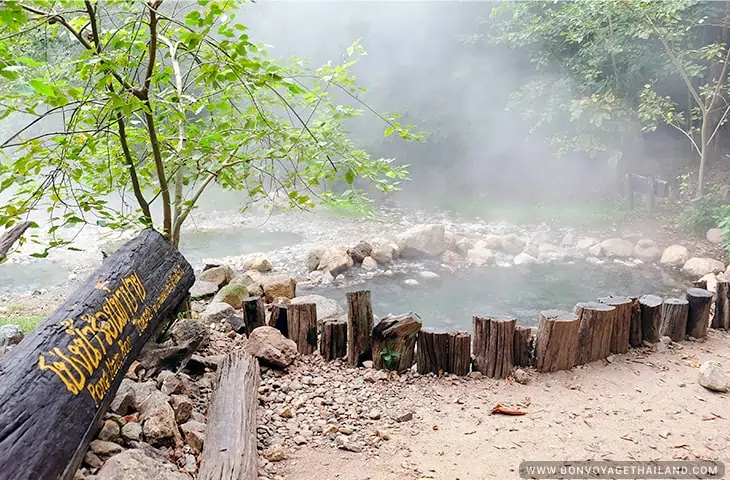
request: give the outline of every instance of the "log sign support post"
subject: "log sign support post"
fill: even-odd
[[[150,337],[184,300],[194,281],[193,269],[181,254],[155,230],[147,229],[119,249],[51,315],[8,354],[0,359],[0,477],[16,480],[59,479],[67,480],[73,478],[92,439],[128,368]]]

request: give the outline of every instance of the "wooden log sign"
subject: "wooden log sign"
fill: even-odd
[[[193,269],[175,247],[154,230],[148,229],[119,249],[51,315],[8,354],[0,358],[0,477],[15,480],[72,479],[81,462],[87,446],[97,433],[97,428],[128,368],[157,327],[182,303],[194,281]]]

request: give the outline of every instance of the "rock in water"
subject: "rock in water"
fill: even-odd
[[[700,385],[710,390],[720,392],[728,392],[728,378],[722,368],[720,363],[712,361],[705,361],[700,367],[698,381]]]
[[[365,270],[370,271],[375,270],[378,268],[378,264],[376,260],[372,257],[368,256],[363,259],[362,264],[362,268]]]
[[[633,256],[643,261],[648,262],[654,262],[662,255],[658,247],[654,241],[649,239],[640,239],[635,246],[633,250]]]
[[[723,262],[707,257],[694,257],[687,260],[687,261],[682,268],[682,272],[690,276],[697,277],[701,277],[708,273],[720,273],[725,270],[725,266]]]
[[[284,337],[278,329],[267,326],[262,326],[253,330],[245,346],[245,351],[250,354],[256,357],[263,363],[273,367],[282,369],[287,367],[293,362],[297,355],[297,346],[295,342]]]
[[[314,295],[307,295],[296,297],[290,301],[291,304],[316,304],[317,318],[318,322],[322,322],[326,319],[337,317],[346,313],[342,306],[337,301],[320,295],[312,294]]]
[[[230,267],[226,266],[217,266],[206,270],[201,274],[200,279],[207,282],[212,282],[221,287],[229,283],[234,277],[233,271]]]
[[[341,246],[333,246],[326,250],[322,256],[317,269],[329,272],[334,277],[336,277],[347,270],[354,265],[353,259],[352,258],[345,247]]]
[[[362,263],[365,258],[371,256],[373,249],[371,245],[367,242],[361,240],[353,247],[349,249],[349,254],[356,265]]]
[[[247,287],[241,284],[229,284],[222,288],[214,297],[213,302],[225,303],[228,304],[235,309],[242,309],[243,300],[248,296],[248,291]]]
[[[421,224],[413,227],[398,235],[396,241],[400,254],[404,258],[412,258],[435,257],[441,255],[445,249],[446,243],[444,226],[440,224]]]
[[[525,252],[522,252],[515,256],[513,261],[515,265],[528,265],[538,263],[538,260],[534,257]]]
[[[21,342],[24,337],[23,333],[19,326],[12,324],[9,324],[0,326],[0,354],[6,353],[11,347]]]
[[[394,249],[392,244],[384,243],[385,244],[377,245],[373,250],[372,257],[377,263],[382,264],[386,264],[391,263],[394,259]]]
[[[634,250],[634,245],[627,240],[619,238],[610,238],[600,243],[601,251],[604,256],[611,258],[626,258],[631,256]]]
[[[596,244],[588,248],[588,254],[591,255],[595,257],[599,257],[602,253],[602,249],[600,244]]]
[[[178,472],[176,466],[165,459],[162,455],[154,458],[148,455],[141,449],[130,449],[111,457],[103,466],[94,478],[97,480],[138,480],[143,479],[166,480],[192,480],[191,476],[184,473]]]
[[[462,256],[466,256],[468,251],[475,247],[470,240],[466,238],[462,238],[456,242],[454,250]],[[500,242],[501,245],[501,239]]]
[[[505,236],[501,238],[501,250],[511,255],[516,255],[520,253],[525,249],[526,243],[523,239],[514,234],[510,234]]]
[[[599,244],[599,241],[597,239],[590,237],[586,237],[579,239],[575,246],[577,250],[582,252],[587,253],[591,247]]]
[[[305,258],[305,262],[308,273],[318,269],[321,259],[326,249],[320,248],[315,248],[308,252]]]
[[[244,260],[243,267],[243,271],[252,270],[262,272],[266,272],[271,271],[273,267],[271,262],[268,258],[264,253],[254,253],[246,256]]]
[[[472,263],[479,265],[486,265],[494,262],[495,258],[495,253],[491,250],[484,248],[480,248],[476,245],[475,248],[471,249],[467,252],[467,259]]]
[[[689,258],[689,253],[687,248],[683,246],[679,245],[671,245],[665,249],[660,259],[660,263],[664,265],[679,267],[683,266]]]
[[[275,297],[284,297],[290,299],[294,298],[296,294],[296,282],[293,278],[286,274],[280,274],[262,278],[263,289],[266,301],[266,302],[271,303]]]

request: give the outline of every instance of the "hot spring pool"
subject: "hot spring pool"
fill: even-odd
[[[667,282],[666,274],[654,267],[637,268],[610,263],[596,265],[581,261],[569,264],[547,264],[504,268],[495,266],[461,270],[453,274],[444,274],[437,280],[424,280],[415,275],[405,276],[377,277],[364,283],[348,287],[317,287],[300,291],[297,295],[319,294],[336,300],[346,309],[345,292],[364,289],[371,289],[374,314],[378,317],[411,311],[420,315],[425,327],[472,330],[472,315],[510,315],[515,317],[521,325],[537,326],[539,311],[549,309],[572,309],[577,302],[594,301],[599,297],[611,295],[627,295],[656,294],[662,296],[672,296],[681,292],[676,283]],[[406,278],[416,278],[421,285],[409,286],[403,283]]]

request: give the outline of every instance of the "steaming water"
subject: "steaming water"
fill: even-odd
[[[69,274],[69,270],[55,262],[44,260],[40,260],[27,263],[5,263],[0,266],[0,294],[30,291],[49,286],[58,284],[66,280]]]
[[[407,286],[402,282],[406,277],[378,277],[356,287],[316,288],[306,291],[334,298],[345,307],[345,291],[371,289],[374,314],[380,318],[389,313],[397,314],[411,311],[419,314],[425,326],[437,328],[471,330],[472,315],[512,315],[523,325],[536,326],[539,319],[539,311],[549,309],[571,309],[579,301],[595,301],[598,297],[610,295],[638,295],[649,293],[667,296],[677,294],[677,290],[666,283],[660,270],[653,268],[636,268],[614,264],[594,265],[583,261],[571,264],[536,265],[510,268],[490,267],[464,270],[435,280],[426,281],[414,276],[420,282],[419,286]]]

